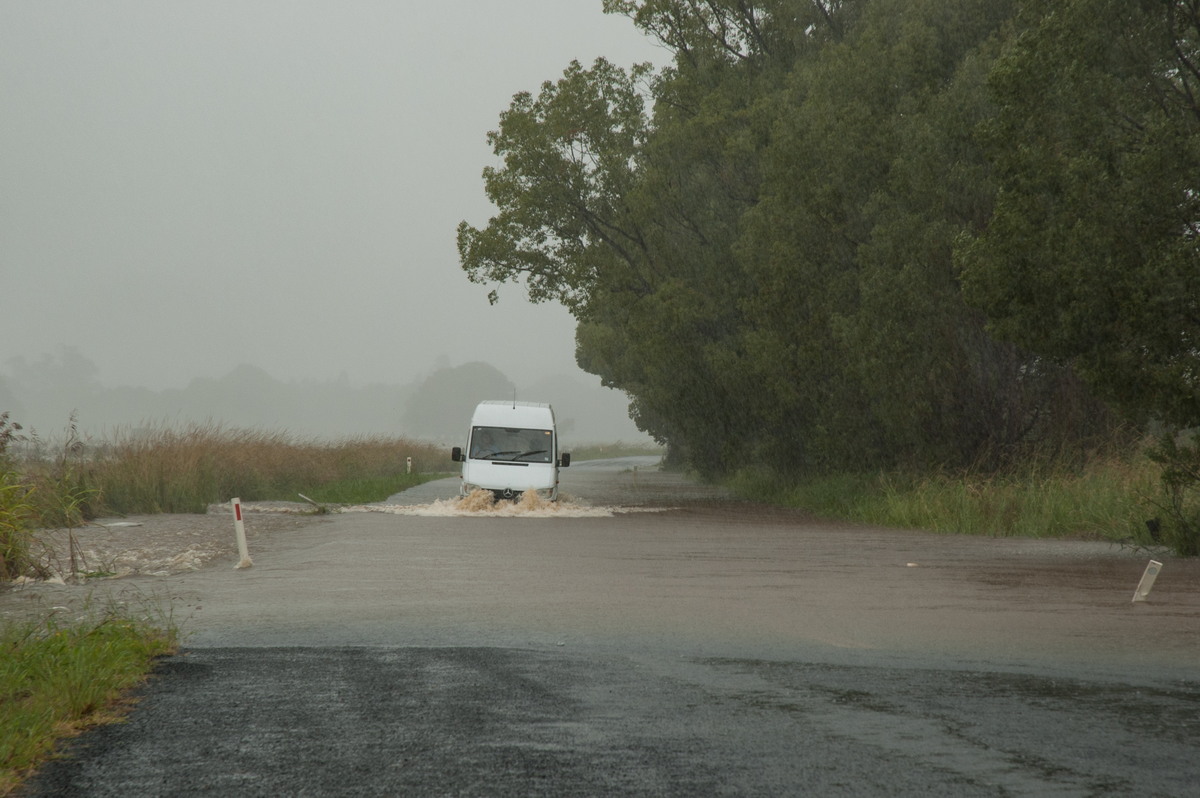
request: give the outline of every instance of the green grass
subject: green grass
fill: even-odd
[[[576,446],[566,446],[565,450],[570,452],[573,461],[577,461],[647,455],[661,456],[665,454],[665,448],[652,443],[633,443],[617,442],[604,444],[596,443],[587,443]]]
[[[21,483],[19,475],[4,467],[4,463],[0,461],[0,582],[21,575],[28,566],[30,544],[32,540],[31,522],[34,517],[34,510],[29,501],[27,487]]]
[[[801,508],[821,517],[947,533],[998,536],[1104,539],[1149,543],[1144,521],[1157,513],[1154,497],[1159,494],[1158,474],[1150,462],[1140,455],[1128,461],[1117,458],[1096,458],[1083,469],[1060,467],[1036,468],[1000,475],[835,474],[787,484],[753,473],[742,473],[733,482],[734,490],[744,497]]]
[[[52,617],[37,623],[11,624],[0,629],[0,796],[10,795],[33,769],[52,755],[57,742],[89,727],[118,720],[129,709],[128,691],[144,681],[156,658],[176,651],[177,633],[169,623],[165,629],[111,610],[83,621],[64,626]]]

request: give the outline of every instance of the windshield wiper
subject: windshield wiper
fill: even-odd
[[[487,460],[494,459],[502,455],[518,454],[517,450],[504,450],[478,456],[477,459],[485,459]]]
[[[518,454],[515,459],[520,459],[527,456],[537,454],[545,453],[548,450],[536,450],[528,451]]]

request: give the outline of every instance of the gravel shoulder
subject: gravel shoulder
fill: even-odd
[[[147,582],[132,577],[162,577],[217,567],[235,567],[238,553],[232,513],[228,505],[212,505],[207,514],[157,514],[98,519],[74,530],[58,529],[37,531],[33,546],[34,555],[46,578],[38,579],[23,578],[0,588],[0,623],[39,619],[51,614],[64,614],[72,618],[97,609],[95,596],[101,586],[105,595],[126,602],[146,596]],[[314,515],[307,505],[282,503],[243,503],[244,526],[250,547],[266,539],[322,522],[329,516]]]

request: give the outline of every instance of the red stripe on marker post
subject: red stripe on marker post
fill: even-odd
[[[249,567],[253,564],[249,556],[242,514],[240,498],[234,498],[230,500],[234,512],[235,530],[240,558],[238,564],[234,567],[238,569]]]

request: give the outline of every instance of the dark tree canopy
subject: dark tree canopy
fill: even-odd
[[[1032,2],[1019,19],[1021,31],[991,72],[990,91],[998,110],[987,126],[988,155],[995,165],[998,190],[995,211],[982,234],[962,247],[961,260],[968,297],[987,313],[997,334],[1051,358],[1073,363],[1085,378],[1133,416],[1200,425],[1200,120],[1200,3],[1156,0],[1075,0],[1052,12]]]
[[[536,94],[518,94],[489,139],[501,163],[483,175],[497,214],[483,227],[459,226],[461,262],[471,280],[490,285],[520,281],[533,299],[562,302],[576,316],[579,365],[629,394],[634,420],[702,471],[716,475],[752,464],[780,472],[871,467],[999,465],[1033,448],[1079,447],[1113,420],[1095,392],[1149,415],[1196,423],[1197,263],[1196,2],[1080,0],[1045,7],[1015,0],[605,0],[605,10],[625,15],[675,55],[667,69],[574,63]]]

